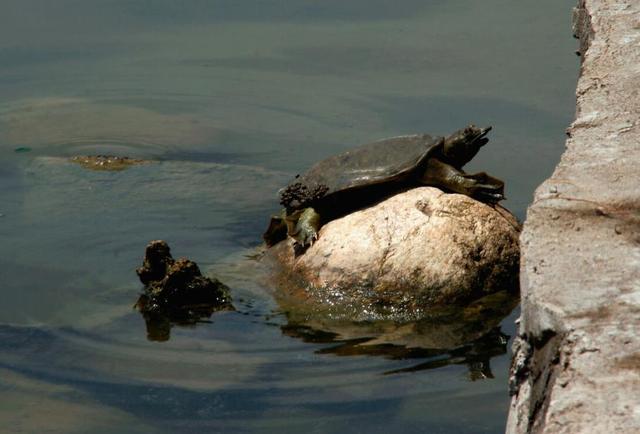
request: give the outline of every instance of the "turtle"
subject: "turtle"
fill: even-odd
[[[294,241],[294,248],[302,252],[317,240],[320,227],[327,222],[376,203],[390,196],[417,186],[435,186],[447,192],[464,194],[488,204],[495,204],[504,199],[504,182],[485,173],[466,174],[462,169],[488,141],[487,134],[493,127],[481,128],[471,124],[446,137],[417,134],[394,137],[358,146],[338,155],[333,156],[316,163],[305,173],[297,176],[284,188],[279,191],[280,203],[284,207],[278,215],[272,216],[263,238],[268,248],[290,236]]]

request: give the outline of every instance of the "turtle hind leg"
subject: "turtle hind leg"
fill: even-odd
[[[292,224],[289,225],[290,230],[288,235],[294,239],[294,248],[298,254],[298,252],[303,252],[318,239],[318,234],[321,224],[321,217],[313,208],[310,207],[297,211],[286,219],[291,219],[291,224],[295,219],[295,226]]]
[[[285,239],[286,239],[288,230],[286,220],[286,210],[283,209],[280,215],[275,215],[271,217],[268,227],[262,236],[263,240],[264,240],[267,247],[270,247]]]
[[[422,184],[439,187],[453,192],[467,195],[483,202],[492,203],[496,203],[504,199],[504,182],[483,172],[474,174],[468,174],[436,158],[433,158],[428,161],[427,167],[421,179]]]

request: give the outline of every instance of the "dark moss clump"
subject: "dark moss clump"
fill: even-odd
[[[229,288],[217,279],[203,276],[197,264],[189,259],[182,258],[175,260],[171,257],[169,245],[160,239],[149,243],[146,248],[143,266],[136,270],[141,281],[145,286],[145,291],[139,298],[135,306],[143,315],[147,324],[148,337],[152,340],[168,340],[171,324],[191,325],[209,318],[214,312],[222,310],[233,310],[229,293]]]
[[[287,210],[298,209],[309,205],[325,196],[329,189],[326,185],[318,184],[310,187],[299,182],[295,182],[284,188],[280,193],[280,204],[284,206]]]

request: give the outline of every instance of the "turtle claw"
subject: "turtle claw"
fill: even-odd
[[[312,246],[318,240],[318,235],[316,231],[312,229],[308,230],[302,230],[300,231],[292,237],[294,240],[293,246],[294,254],[296,257],[301,255],[305,253],[308,248]]]
[[[483,202],[495,204],[505,199],[504,195],[500,193],[496,193],[484,191],[480,190],[482,191],[477,192],[475,196],[475,198]]]
[[[305,228],[299,231],[294,237],[294,243],[300,246],[305,249],[312,246],[318,239],[318,235],[316,231],[312,228]]]
[[[467,190],[467,194],[474,198],[483,202],[492,203],[496,203],[505,199],[504,194],[504,182],[485,173],[483,172],[470,175],[466,174],[462,176],[470,183]]]
[[[315,242],[316,242],[318,238],[317,234],[314,233],[314,234],[309,237],[308,242],[308,247],[309,247],[313,246]]]
[[[475,191],[472,195],[474,198],[483,202],[492,203],[496,203],[500,201],[505,199],[503,192],[503,185],[489,185],[481,184],[476,186]]]

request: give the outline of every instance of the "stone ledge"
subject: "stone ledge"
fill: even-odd
[[[613,433],[640,432],[640,247],[640,2],[633,0],[580,0],[574,14],[574,32],[581,41],[582,67],[577,89],[577,118],[567,130],[566,150],[552,176],[537,189],[533,203],[529,208],[521,239],[522,256],[521,265],[522,315],[512,374],[513,397],[507,428],[508,433],[550,432],[557,433]]]

